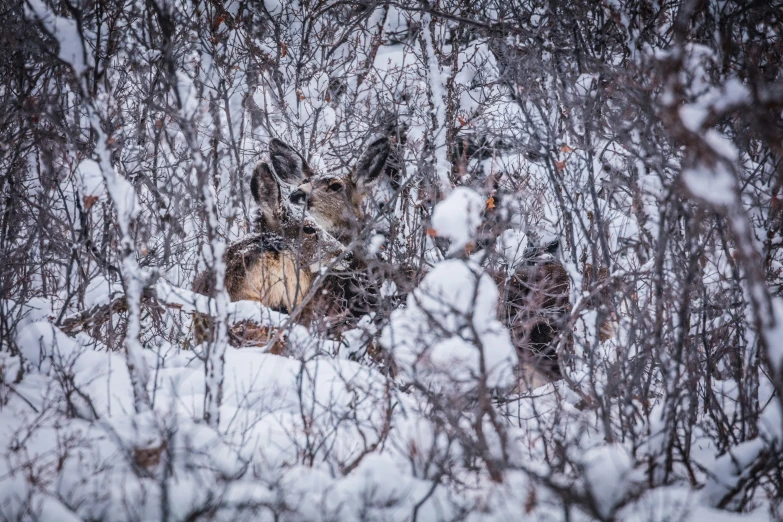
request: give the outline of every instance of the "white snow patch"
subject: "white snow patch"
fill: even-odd
[[[393,311],[389,325],[382,332],[381,343],[393,352],[395,359],[410,379],[428,375],[428,382],[439,382],[443,387],[471,388],[481,374],[482,361],[488,377],[489,386],[506,386],[513,382],[513,368],[517,363],[517,356],[508,332],[496,317],[498,291],[492,279],[475,264],[456,260],[447,260],[437,265],[424,279],[417,289],[408,296],[407,307]]]
[[[507,229],[496,239],[496,249],[498,253],[508,266],[510,271],[519,264],[523,259],[525,251],[528,246],[529,242],[527,235],[520,230],[514,229]]]
[[[436,205],[432,215],[432,226],[438,235],[451,240],[450,254],[456,252],[464,248],[474,237],[481,222],[481,214],[484,208],[484,199],[475,191],[466,187],[457,187],[442,201]]]
[[[773,312],[774,327],[767,329],[764,333],[769,359],[774,370],[779,376],[783,370],[783,299],[779,298],[775,298],[772,302]]]
[[[77,75],[81,76],[90,64],[85,62],[85,57],[89,58],[90,54],[85,51],[76,21],[64,17],[60,17],[52,13],[42,0],[29,0],[28,5],[47,31],[59,42],[58,58],[72,66]]]
[[[86,159],[80,163],[77,169],[77,173],[84,196],[100,196],[105,193],[104,180],[99,164],[95,161],[90,159]]]
[[[610,444],[597,448],[591,449],[584,455],[583,464],[585,468],[584,476],[586,485],[603,516],[608,518],[617,505],[622,501],[632,484],[633,463],[631,458],[623,447],[618,444]]]
[[[378,253],[386,241],[386,237],[381,234],[375,234],[370,238],[369,243],[367,247],[367,251],[369,255],[374,255]]]
[[[684,170],[682,174],[682,178],[689,191],[696,197],[712,204],[719,205],[729,205],[733,203],[735,199],[735,181],[733,176],[726,169],[719,165],[711,168],[702,165],[696,167]]]

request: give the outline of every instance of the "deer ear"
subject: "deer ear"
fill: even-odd
[[[384,168],[390,152],[390,145],[388,137],[381,137],[371,142],[358,161],[354,174],[354,180],[357,184],[361,183],[366,184],[371,183],[375,181]]]
[[[282,182],[293,184],[298,184],[306,178],[311,176],[312,172],[302,156],[288,145],[280,140],[273,138],[269,144],[269,154],[274,172]]]
[[[280,202],[280,187],[271,170],[268,164],[264,162],[260,162],[256,167],[253,172],[250,185],[251,193],[257,204],[264,209],[272,210],[278,206]]]

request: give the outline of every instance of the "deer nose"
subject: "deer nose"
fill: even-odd
[[[306,192],[301,189],[297,189],[289,195],[289,199],[291,203],[296,205],[300,205],[304,203],[307,197]]]

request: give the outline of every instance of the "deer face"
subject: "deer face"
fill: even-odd
[[[297,264],[316,272],[336,260],[341,259],[342,263],[346,262],[345,248],[304,208],[290,203],[290,195],[294,188],[286,183],[282,183],[268,163],[262,162],[256,166],[251,182],[251,192],[259,207],[255,225],[256,231],[267,234],[275,234],[280,237],[281,248],[294,254],[297,260]],[[294,170],[290,172],[283,170],[290,165],[279,166],[277,171],[282,171],[287,178],[305,176],[302,172],[304,163],[299,156],[300,163],[293,165]],[[276,156],[270,154],[273,165]],[[343,268],[341,263],[337,268]]]
[[[383,170],[389,155],[390,146],[388,138],[382,137],[371,142],[350,174],[341,177],[316,175],[307,165],[303,157],[280,140],[272,139],[269,146],[270,162],[275,175],[284,183],[297,186],[287,196],[287,203],[306,212],[322,228],[342,242],[346,244],[364,223],[365,217],[363,203],[372,185]]]

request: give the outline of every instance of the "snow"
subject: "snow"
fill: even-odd
[[[705,502],[709,505],[715,506],[729,492],[736,486],[737,482],[747,474],[750,466],[761,454],[765,448],[765,442],[759,438],[735,445],[726,455],[716,458],[710,469],[710,478],[701,494]]]
[[[501,234],[496,241],[496,250],[507,265],[510,271],[514,269],[524,259],[524,255],[529,243],[527,235],[522,231],[515,229],[508,229]]]
[[[451,184],[449,180],[449,173],[448,150],[446,142],[446,109],[443,74],[435,52],[432,36],[429,29],[433,19],[428,13],[422,17],[421,24],[424,29],[421,33],[423,37],[424,49],[428,71],[428,78],[435,118],[437,125],[433,132],[435,140],[434,147],[434,162],[433,167],[443,193],[449,193],[451,189]]]
[[[327,127],[334,127],[337,121],[337,115],[335,111],[330,107],[322,107],[322,117],[324,122]]]
[[[733,513],[708,507],[698,504],[698,497],[689,488],[681,487],[660,487],[648,491],[635,502],[623,508],[616,519],[631,522],[638,522],[680,520],[684,522],[765,522],[772,520],[769,513],[763,510],[747,513]]]
[[[371,237],[366,250],[369,255],[374,255],[378,253],[383,245],[386,243],[386,237],[381,234],[376,234]]]
[[[0,314],[6,318],[19,317],[15,327],[18,333],[27,325],[35,322],[44,321],[53,317],[53,312],[50,303],[45,299],[38,297],[32,297],[22,304],[9,299],[0,300]]]
[[[65,395],[51,395],[44,389],[27,386],[48,374],[55,375],[67,368],[74,371],[74,384],[83,392],[69,400],[78,413],[76,420],[59,419],[61,435],[70,432],[75,439],[102,451],[76,454],[65,461],[66,481],[57,486],[70,505],[79,504],[100,482],[109,488],[89,503],[82,503],[81,515],[106,509],[115,512],[115,519],[125,520],[123,503],[134,496],[133,467],[121,455],[147,448],[154,453],[160,447],[173,460],[180,487],[189,484],[188,491],[173,498],[168,508],[179,514],[206,500],[204,486],[219,477],[243,477],[225,493],[238,499],[254,499],[268,490],[247,473],[247,462],[254,461],[263,469],[289,468],[285,475],[298,477],[290,494],[311,497],[302,507],[314,514],[319,512],[319,488],[311,489],[321,471],[291,465],[297,462],[308,437],[319,437],[325,455],[334,464],[351,462],[382,433],[385,414],[379,407],[385,395],[385,378],[377,372],[347,360],[317,358],[305,363],[251,349],[225,351],[225,394],[221,405],[220,432],[196,420],[201,419],[207,385],[202,367],[190,365],[158,368],[154,411],[134,414],[133,387],[122,357],[83,348],[49,324],[38,321],[27,326],[17,337],[28,363],[37,363],[17,386],[37,408],[44,408],[47,400],[64,400]],[[388,500],[406,492],[422,499],[430,483],[411,478],[390,455],[367,455],[351,473],[340,481],[321,474],[324,498],[341,499],[329,508],[349,513],[363,509],[356,488]],[[5,491],[17,491],[17,498],[24,498],[26,486],[22,476],[6,472],[21,461],[15,457],[0,464],[0,486]],[[53,452],[62,438],[47,435],[54,426],[44,428],[27,444],[33,459]],[[150,482],[142,486],[151,497],[139,501],[135,508],[142,519],[157,518],[160,490]],[[5,448],[24,419],[20,416],[0,429],[0,447]],[[393,510],[402,517],[411,504],[404,503]],[[397,468],[397,480],[387,488],[389,474]],[[84,424],[79,418],[102,420],[92,425]],[[334,422],[348,415],[357,422]],[[10,409],[24,408],[21,403],[12,402]],[[71,488],[82,481],[87,487]],[[306,430],[304,412],[310,420]],[[15,504],[5,506],[13,511]]]
[[[585,14],[586,28],[598,12],[614,35],[595,48],[608,50],[596,61],[575,59],[574,49],[594,49],[591,29],[576,48],[563,33],[554,51],[549,37],[561,21],[545,6],[525,6],[527,19],[519,32],[503,6],[475,11],[471,2],[463,7],[477,22],[512,29],[500,40],[494,31],[462,30],[457,20],[407,8],[404,5],[328,5],[268,0],[248,10],[237,0],[221,4],[236,19],[221,21],[219,4],[194,11],[189,3],[164,3],[173,20],[186,20],[166,49],[154,38],[137,40],[146,22],[131,8],[95,24],[97,13],[112,9],[74,12],[43,0],[25,1],[23,19],[14,21],[53,36],[24,55],[30,70],[43,78],[19,102],[25,118],[9,118],[9,135],[24,137],[0,146],[4,153],[21,144],[23,178],[1,187],[10,204],[2,243],[13,255],[2,282],[11,298],[0,301],[0,518],[9,520],[586,520],[716,522],[770,520],[781,508],[772,460],[755,472],[754,464],[778,455],[783,441],[783,405],[775,388],[783,374],[783,300],[777,297],[781,264],[775,166],[765,141],[756,139],[757,113],[775,105],[775,88],[724,67],[719,35],[701,34],[699,45],[669,39],[676,13],[663,4],[657,25],[646,26],[618,0]],[[254,301],[230,302],[222,290],[213,299],[185,290],[204,264],[216,272],[220,290],[225,274],[222,256],[227,243],[245,234],[253,206],[242,183],[273,135],[300,146],[319,175],[350,173],[357,144],[393,121],[403,138],[400,177],[375,186],[374,200],[394,210],[379,218],[365,205],[367,230],[352,246],[366,249],[368,266],[388,259],[407,264],[392,280],[378,280],[376,297],[385,304],[346,331],[316,332]],[[515,374],[524,346],[513,346],[495,281],[527,271],[526,248],[557,238],[572,282],[570,309],[564,318],[574,337],[558,347],[567,379],[527,390]],[[608,253],[613,280],[614,339],[600,342],[587,267]],[[230,326],[247,320],[267,330],[281,345],[234,348],[226,342]],[[69,335],[68,319],[123,296],[128,306],[103,324]],[[697,231],[698,266],[690,281],[682,280],[683,226]],[[192,336],[196,314],[208,314],[219,325],[216,341],[201,344]],[[752,33],[739,24],[739,42],[766,52],[751,33],[774,39],[774,27],[760,19]],[[40,126],[35,110],[44,107],[45,140],[28,142],[12,120]],[[674,358],[680,332],[685,340],[685,357],[720,356],[709,370]],[[640,360],[648,393],[619,381]],[[353,25],[323,23],[329,11],[356,18]],[[455,145],[468,145],[467,165],[451,165]],[[691,296],[688,318],[670,304]],[[668,131],[670,123],[690,135],[683,143]],[[423,274],[423,280],[405,281],[409,269]],[[588,134],[585,118],[601,113]],[[553,169],[551,160],[567,161],[567,169]],[[513,65],[505,51],[524,53]],[[485,193],[495,195],[496,208],[488,208]],[[106,20],[128,31],[107,31]]]
[[[679,108],[680,117],[684,125],[690,130],[695,132],[700,130],[702,124],[709,114],[709,112],[707,108],[697,105],[686,105]]]
[[[424,377],[434,385],[449,386],[460,383],[462,392],[476,386],[477,379],[485,372],[488,385],[495,387],[510,386],[514,380],[512,370],[517,361],[516,351],[511,343],[508,332],[497,319],[496,312],[498,292],[493,280],[476,265],[458,260],[448,260],[440,263],[428,273],[415,291],[408,296],[406,308],[393,311],[389,325],[384,328],[381,338],[382,344],[390,350],[409,379],[418,379]]]
[[[432,215],[432,227],[439,236],[447,238],[452,241],[449,252],[453,254],[463,249],[467,244],[473,240],[481,221],[481,214],[485,205],[483,197],[475,191],[466,187],[457,187],[442,201],[436,205]]]
[[[773,370],[779,375],[783,376],[783,298],[776,298],[772,300],[773,316],[774,325],[768,328],[764,333],[768,354]]]
[[[587,489],[596,503],[597,508],[604,517],[609,518],[616,508],[632,488],[634,480],[641,481],[645,478],[643,474],[633,472],[633,461],[621,445],[608,445],[590,450],[583,457],[582,463],[585,468],[584,476]]]
[[[91,280],[86,290],[84,300],[87,308],[99,305],[108,304],[114,298],[122,295],[122,285],[118,282],[111,282],[102,275],[99,275]]]
[[[326,93],[329,82],[328,76],[325,73],[321,72],[311,78],[309,82],[304,86],[302,92],[305,99],[313,108],[320,108],[324,102],[324,97]]]
[[[97,162],[88,158],[80,163],[77,170],[81,184],[82,192],[84,196],[101,196],[105,191],[103,180],[103,175]]]
[[[133,187],[125,178],[115,173],[111,175],[106,174],[105,180],[108,190],[117,209],[118,214],[122,216],[127,220],[137,217],[141,209],[137,196]]]
[[[580,74],[574,86],[576,95],[583,98],[587,97],[594,96],[598,85],[598,75],[588,73],[584,73]]]
[[[76,22],[70,19],[54,15],[42,0],[30,0],[25,6],[29,6],[35,16],[40,20],[46,30],[56,39],[59,44],[58,57],[64,62],[70,65],[78,76],[82,75],[90,65],[89,59],[91,53],[85,52]]]
[[[276,15],[280,14],[283,10],[283,4],[277,0],[264,0],[263,4],[265,8],[269,13],[271,15]]]
[[[712,168],[702,165],[693,168],[685,169],[682,174],[682,178],[689,191],[696,197],[705,201],[721,206],[730,206],[735,200],[735,182],[734,178],[728,170],[723,166],[719,164]]]

